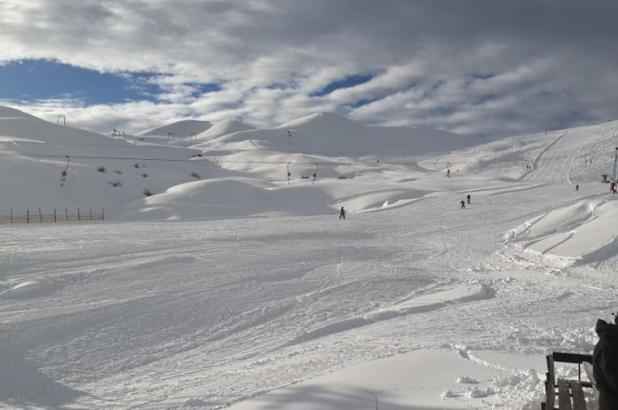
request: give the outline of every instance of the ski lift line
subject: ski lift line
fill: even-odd
[[[76,159],[94,159],[117,160],[144,161],[155,161],[178,162],[195,162],[197,158],[213,159],[220,163],[249,164],[266,164],[277,165],[294,164],[315,165],[316,163],[311,161],[303,162],[277,161],[249,161],[227,160],[214,156],[207,156],[195,157],[191,159],[156,158],[130,157],[98,156],[74,155],[70,155],[71,158]],[[21,153],[20,156],[36,158],[43,158],[66,159],[67,155],[34,154],[33,154]],[[0,156],[15,158],[13,155],[4,154],[0,153]]]
[[[127,157],[98,156],[91,156],[73,155],[69,155],[73,159],[95,159],[118,160],[143,161],[155,161],[178,162],[195,162],[194,160],[188,159],[155,158]],[[20,156],[41,159],[41,158],[62,159],[66,159],[68,155],[54,155],[36,154],[20,153]],[[13,155],[4,154],[0,153],[0,156],[14,158],[16,157]]]
[[[106,144],[94,143],[63,143],[53,142],[37,141],[15,140],[14,139],[10,141],[0,141],[0,143],[4,143],[25,144],[30,144],[50,146],[94,146],[111,147],[115,146],[111,143]]]
[[[193,161],[190,159],[181,159],[159,158],[151,158],[129,157],[98,156],[91,156],[73,155],[69,155],[73,159],[94,159],[117,160],[144,161],[157,161],[178,162]],[[36,158],[44,158],[65,159],[68,155],[56,155],[34,154],[21,154],[22,156]],[[8,157],[15,157],[10,155],[2,155]]]
[[[288,165],[286,164],[295,165],[299,164],[310,165],[315,165],[315,162],[309,161],[300,161],[296,162],[288,161],[258,161],[260,160],[250,161],[230,160],[222,159],[221,157],[207,156],[203,156],[200,158],[213,159],[217,160],[217,162],[222,163],[248,164],[261,164],[284,165]],[[335,165],[338,163],[330,163]]]

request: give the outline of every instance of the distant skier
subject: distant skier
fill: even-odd
[[[579,191],[579,184],[576,184],[575,189],[575,191]]]
[[[462,209],[465,209],[466,208],[465,203],[465,202],[466,201],[462,200],[459,202]]]
[[[450,169],[447,169],[447,171],[446,176],[449,177],[450,177]]]
[[[343,206],[340,208],[339,219],[344,219],[344,220],[346,219],[346,215],[344,207]]]
[[[467,200],[467,204],[470,205],[471,203],[471,195],[469,194],[468,193],[466,198]]]

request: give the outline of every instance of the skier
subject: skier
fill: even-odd
[[[67,163],[64,169],[61,173],[61,179],[60,186],[63,187],[65,182],[68,175],[68,170],[70,162],[70,158],[68,155],[64,157],[68,158],[67,159]]]
[[[459,202],[462,209],[465,209],[466,205],[465,207],[465,202],[466,201],[462,200]]]
[[[344,220],[346,219],[346,215],[343,205],[340,210],[339,217],[339,219],[344,219]]]
[[[601,319],[597,320],[595,329],[600,339],[594,347],[593,358],[593,372],[599,393],[598,410],[608,410],[618,408],[618,313],[614,313],[614,320],[615,324],[608,323]]]
[[[576,184],[575,189],[575,191],[578,191],[579,189],[579,184]]]
[[[469,194],[467,194],[467,203],[468,205],[471,204],[471,195]]]
[[[450,169],[447,169],[447,171],[446,176],[450,178]]]

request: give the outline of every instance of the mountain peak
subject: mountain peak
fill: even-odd
[[[296,127],[314,125],[316,124],[333,126],[342,125],[351,126],[358,126],[360,125],[348,118],[339,114],[332,112],[318,112],[290,121],[280,125],[275,128],[292,128]]]
[[[202,133],[197,136],[197,140],[206,140],[215,138],[232,133],[254,129],[255,128],[245,123],[240,119],[235,117],[230,117],[217,121],[213,121],[211,127]]]
[[[141,136],[167,136],[171,134],[178,138],[190,137],[201,133],[209,129],[212,125],[212,123],[208,121],[192,120],[182,120],[163,126],[154,128],[144,131],[139,134]]]

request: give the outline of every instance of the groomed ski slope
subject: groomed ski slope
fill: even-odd
[[[544,354],[556,350],[588,353],[595,344],[594,321],[616,310],[617,229],[613,223],[618,202],[598,180],[612,165],[615,122],[542,135],[516,137],[436,156],[379,158],[331,158],[333,176],[315,181],[273,182],[270,177],[279,164],[243,170],[233,158],[276,158],[278,151],[250,148],[243,152],[235,139],[228,145],[216,137],[203,155],[216,156],[217,178],[182,183],[150,197],[124,204],[120,195],[109,200],[118,206],[115,218],[102,224],[0,226],[0,408],[138,408],[142,409],[185,408],[249,410],[454,409],[539,409],[543,388]],[[349,219],[338,221],[336,207],[345,204]],[[457,203],[470,192],[473,204],[460,210]],[[355,176],[341,181],[337,176],[344,169]],[[190,170],[178,164],[176,178]],[[148,149],[172,150],[149,142]],[[447,163],[454,176],[445,178]],[[228,207],[241,201],[242,209]]]
[[[172,408],[177,407],[218,408],[294,382],[307,380],[348,367],[389,356],[402,367],[398,383],[391,387],[369,381],[384,408],[532,408],[539,405],[543,354],[551,350],[589,351],[594,344],[593,320],[615,308],[616,292],[614,271],[585,266],[556,269],[503,255],[502,235],[518,222],[553,203],[574,201],[576,194],[563,186],[485,195],[479,190],[470,209],[456,209],[457,194],[429,198],[388,212],[353,214],[345,221],[336,221],[336,215],[296,217],[253,217],[226,220],[78,225],[4,227],[1,243],[3,276],[0,307],[2,324],[0,397],[4,406],[20,408]],[[439,357],[488,357],[486,362],[453,368],[450,360],[433,362],[396,355],[418,351]],[[294,394],[288,395],[284,406],[266,397],[238,408],[294,408]],[[335,390],[328,405],[318,399],[301,408],[340,408],[348,396]],[[425,365],[441,376],[431,386],[432,395],[414,381],[426,372]],[[515,354],[518,359],[503,367],[493,354]],[[478,378],[479,385],[457,383],[458,377]],[[420,360],[421,366],[405,367],[406,360]],[[473,388],[493,393],[472,395]]]

